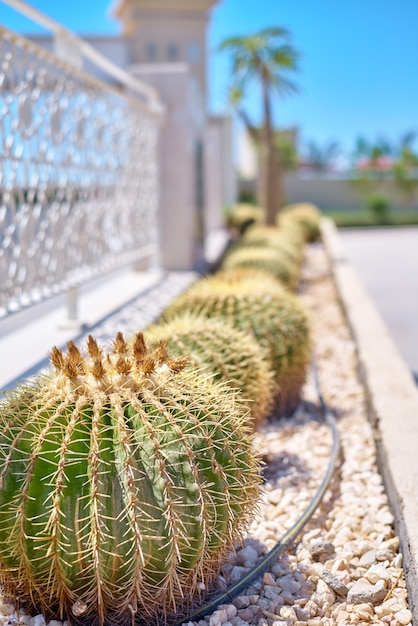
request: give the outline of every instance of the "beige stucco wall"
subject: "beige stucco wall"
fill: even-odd
[[[177,17],[160,19],[149,17],[140,22],[135,33],[128,41],[131,63],[150,63],[185,62],[190,65],[191,71],[198,81],[203,94],[206,95],[207,75],[206,50],[206,31],[207,23],[206,19],[184,19]],[[169,52],[169,46],[175,46],[177,50],[177,59],[170,58]],[[155,46],[155,59],[150,59],[148,55],[149,46]]]
[[[326,179],[322,177],[302,178],[296,173],[288,173],[285,177],[285,189],[286,201],[291,203],[307,201],[313,203],[325,210],[363,209],[364,205],[364,195],[355,189],[351,183],[347,180],[341,179]],[[392,202],[393,208],[405,208],[405,205],[396,194],[393,183],[387,181],[384,193],[388,195]]]
[[[129,46],[130,64],[145,63],[187,62],[190,66],[192,73],[198,81],[202,93],[206,96],[207,84],[207,46],[206,35],[210,9],[218,0],[122,0],[114,9],[114,16],[121,21],[123,32]]]
[[[224,226],[224,208],[233,205],[236,201],[237,190],[236,183],[236,176],[233,163],[232,146],[232,120],[230,116],[211,116],[208,120],[205,135],[205,234],[209,235],[213,231],[220,229]]]
[[[203,206],[199,206],[196,176],[196,153],[198,141],[202,138],[204,119],[197,101],[198,93],[194,84],[194,79],[187,65],[183,64],[135,65],[130,70],[133,74],[157,89],[167,107],[166,116],[161,129],[159,150],[160,166],[160,208],[159,213],[161,252],[163,266],[168,269],[183,270],[195,268],[199,265],[203,255]]]

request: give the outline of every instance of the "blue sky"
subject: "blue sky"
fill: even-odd
[[[276,122],[281,126],[294,125],[299,127],[302,141],[313,140],[321,144],[336,139],[346,152],[352,151],[356,137],[362,135],[371,140],[384,136],[395,142],[405,131],[418,130],[418,84],[416,68],[418,64],[418,0],[223,0],[213,12],[209,36],[211,56],[210,88],[212,109],[218,112],[225,108],[228,71],[228,57],[215,52],[217,46],[224,37],[248,34],[267,26],[284,26],[291,31],[293,44],[300,52],[300,70],[297,79],[301,89],[299,94],[277,102],[275,109]],[[109,15],[110,0],[32,0],[32,4],[76,32],[83,34],[117,34],[118,26]],[[4,5],[0,0],[0,22],[18,32],[35,32],[35,26]],[[259,113],[258,100],[254,91],[246,100],[246,107],[256,122]]]

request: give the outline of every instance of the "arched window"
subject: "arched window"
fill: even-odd
[[[169,43],[167,47],[167,56],[168,60],[173,61],[174,61],[178,60],[179,56],[179,49],[177,44],[175,43]]]
[[[145,52],[146,56],[146,60],[151,61],[155,61],[157,58],[157,46],[155,42],[147,42]]]
[[[190,63],[194,64],[199,62],[200,58],[200,48],[198,43],[194,41],[188,43],[187,50],[187,59]]]

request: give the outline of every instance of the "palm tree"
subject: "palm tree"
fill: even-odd
[[[272,112],[272,95],[275,93],[282,96],[298,90],[288,75],[297,70],[298,53],[288,42],[290,35],[285,28],[266,28],[252,35],[226,39],[218,48],[222,51],[230,51],[232,58],[232,80],[231,91],[233,103],[237,106],[240,115],[252,136],[261,147],[261,174],[262,178],[261,195],[261,203],[266,213],[266,224],[274,225],[278,213],[283,203],[283,192],[282,169],[277,149],[275,145]],[[261,130],[251,123],[241,104],[245,91],[251,88],[257,82],[261,89],[263,113],[263,124]]]
[[[336,141],[330,141],[322,146],[313,141],[310,141],[307,146],[307,162],[314,171],[318,173],[322,173],[328,171],[336,158],[341,152],[339,145]]]

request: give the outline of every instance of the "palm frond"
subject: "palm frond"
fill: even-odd
[[[290,37],[290,33],[288,29],[281,27],[268,27],[263,29],[257,34],[264,39],[270,39],[283,38],[285,39]]]

